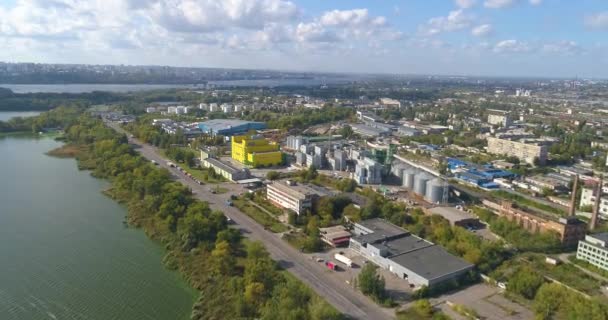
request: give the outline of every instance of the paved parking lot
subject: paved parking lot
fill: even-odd
[[[335,273],[335,277],[352,286],[356,282],[354,282],[362,268],[367,263],[371,263],[354,251],[348,248],[335,248],[323,253],[307,254],[311,259],[315,260],[319,258],[323,259],[318,263],[324,263],[327,261],[331,261],[337,264],[340,269],[337,271],[329,271]],[[407,280],[401,279],[387,270],[379,268],[378,269],[379,274],[384,277],[387,291],[394,300],[399,304],[409,302],[412,292],[410,285]],[[334,257],[335,254],[340,252],[352,260],[354,265],[351,269],[344,264],[337,261]]]
[[[455,319],[465,318],[458,315],[454,315],[454,311],[447,305],[446,301],[461,305],[465,305],[475,310],[481,319],[494,320],[526,320],[535,318],[533,312],[525,307],[514,302],[504,297],[498,288],[485,284],[478,284],[451,294],[446,295],[431,300],[432,304],[441,309]]]

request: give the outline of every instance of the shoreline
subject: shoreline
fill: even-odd
[[[93,168],[83,163],[79,156],[86,156],[87,150],[86,145],[78,145],[63,141],[62,145],[43,154],[60,159],[76,159],[77,171],[87,171],[92,178],[109,183],[109,186],[100,191],[101,194],[123,207],[126,212],[123,222],[126,222],[128,228],[136,229],[144,234],[146,239],[159,249],[161,253],[161,260],[158,261],[165,270],[176,275],[177,285],[184,288],[191,293],[190,306],[190,313],[185,315],[183,320],[187,320],[192,318],[192,313],[195,309],[196,305],[202,294],[201,290],[193,285],[184,272],[179,268],[171,268],[168,257],[171,251],[167,247],[162,238],[155,237],[156,232],[144,224],[135,222],[131,218],[131,209],[128,204],[128,199],[121,199],[114,191],[113,181],[110,179],[96,176],[92,170]]]

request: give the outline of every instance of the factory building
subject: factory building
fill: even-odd
[[[286,144],[285,147],[290,150],[299,150],[301,145],[302,146],[305,143],[304,138],[305,137],[299,136],[288,136],[286,140]]]
[[[231,136],[246,133],[253,130],[262,130],[267,128],[266,124],[261,122],[256,122],[239,120],[231,119],[215,119],[199,123],[199,127],[201,131],[207,134],[216,135]],[[211,104],[210,107],[213,105],[215,104]]]
[[[548,215],[542,215],[522,210],[514,207],[512,202],[507,201],[503,201],[499,204],[488,200],[483,200],[482,203],[487,207],[491,209],[497,214],[506,218],[532,233],[556,232],[559,236],[560,242],[566,246],[572,246],[577,244],[579,240],[584,239],[587,228],[587,225],[577,218],[572,216],[559,218]]]
[[[283,155],[278,144],[269,141],[260,136],[255,135],[251,136],[246,136],[233,136],[231,140],[232,156],[233,159],[243,164],[254,167],[260,167],[278,165],[283,164]]]
[[[411,284],[418,287],[424,286],[431,287],[459,278],[473,268],[472,264],[450,254],[441,247],[414,235],[407,231],[381,219],[371,219],[354,224],[353,235],[350,240],[349,247],[380,267],[386,269],[400,278],[406,280]]]
[[[353,175],[353,179],[359,184],[382,184],[382,173],[383,165],[374,160],[366,157],[362,160],[358,160],[356,165],[354,174]]]
[[[234,182],[248,179],[251,177],[250,173],[248,169],[238,169],[215,158],[206,158],[201,160],[201,166],[208,168],[213,168],[215,172],[230,181]]]

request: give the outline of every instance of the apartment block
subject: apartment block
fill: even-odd
[[[546,145],[540,145],[502,139],[491,137],[487,137],[488,145],[488,152],[494,154],[513,156],[517,157],[520,160],[529,164],[534,164],[536,158],[540,164],[545,164],[547,160],[547,155],[548,153]]]

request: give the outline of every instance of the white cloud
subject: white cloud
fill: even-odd
[[[454,0],[455,4],[460,8],[466,9],[474,6],[477,2],[477,0]]]
[[[265,24],[275,22],[287,22],[297,17],[298,9],[293,2],[281,0],[235,0],[227,1],[205,0],[161,0],[153,4],[148,14],[154,21],[171,31],[182,32],[210,32],[232,28],[239,28],[259,30],[263,28]]]
[[[367,9],[354,9],[352,10],[335,10],[324,13],[320,19],[320,23],[326,26],[343,26],[357,27],[384,26],[386,23],[386,18],[380,16],[371,18]]]
[[[301,23],[297,25],[296,32],[296,39],[301,42],[334,42],[341,41],[340,37],[334,32],[326,28],[322,24],[315,22],[309,23]]]
[[[532,50],[531,46],[527,43],[516,40],[511,39],[509,40],[504,40],[497,43],[493,46],[493,51],[499,53],[519,53],[528,52]]]
[[[514,5],[519,0],[487,0],[483,3],[485,7],[495,9],[499,9],[509,7]]]
[[[465,13],[465,11],[461,9],[449,12],[448,16],[443,17],[436,17],[429,19],[427,23],[419,28],[422,33],[426,35],[433,35],[445,32],[457,31],[468,28],[472,25],[473,21],[473,17]]]
[[[595,29],[608,29],[608,11],[603,11],[605,12],[601,12],[589,15],[585,17],[584,22],[587,27]]]
[[[571,55],[583,52],[582,49],[575,41],[563,41],[555,42],[551,43],[547,43],[542,46],[542,50],[547,53],[554,54],[558,54]]]
[[[484,24],[476,27],[471,30],[471,34],[478,37],[483,37],[491,35],[493,31],[493,29],[492,25],[488,24]]]
[[[530,4],[533,5],[537,6],[538,5],[542,4],[543,0],[529,0]]]

